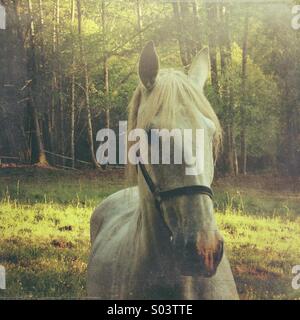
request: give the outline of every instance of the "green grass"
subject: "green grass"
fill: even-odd
[[[110,172],[98,174],[93,172],[79,173],[68,173],[61,171],[33,169],[0,170],[0,193],[1,197],[0,208],[0,264],[5,265],[7,276],[7,290],[0,290],[0,297],[39,298],[51,297],[68,298],[81,298],[86,296],[85,285],[85,277],[89,248],[89,219],[94,207],[106,196],[122,188],[124,184],[121,172]],[[251,186],[243,186],[243,182],[236,186],[221,184],[216,186],[216,202],[218,222],[226,241],[226,248],[238,287],[241,299],[300,299],[300,291],[293,290],[291,286],[292,276],[291,267],[300,263],[300,217],[299,210],[300,200],[297,193],[265,192]]]
[[[0,207],[0,221],[2,238],[0,242],[0,261],[5,266],[7,275],[7,291],[0,292],[1,296],[26,298],[37,297],[81,297],[85,295],[85,273],[89,247],[89,217],[92,211],[92,207],[84,207],[69,205],[48,204],[20,205],[15,203],[3,202]]]

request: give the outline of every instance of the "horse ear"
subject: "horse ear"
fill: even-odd
[[[202,91],[204,86],[204,85],[209,75],[210,67],[209,51],[208,48],[203,48],[194,59],[189,70],[188,75],[191,80],[198,86],[199,86]]]
[[[142,83],[145,87],[148,90],[150,90],[154,87],[156,79],[159,69],[159,61],[158,56],[156,52],[154,43],[155,42],[151,41],[146,44],[146,45],[142,51],[140,58],[139,65],[139,76]]]

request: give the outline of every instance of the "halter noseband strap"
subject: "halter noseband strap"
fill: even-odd
[[[200,194],[206,195],[213,199],[213,194],[212,189],[208,187],[203,185],[196,185],[184,186],[172,189],[166,190],[160,190],[154,183],[152,179],[148,173],[144,165],[140,161],[138,165],[141,171],[146,183],[147,184],[149,189],[153,195],[155,200],[156,208],[160,209],[161,202],[167,199],[183,195],[187,195]]]

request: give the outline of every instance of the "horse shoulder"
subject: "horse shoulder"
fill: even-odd
[[[138,202],[138,192],[137,187],[132,187],[130,188],[123,189],[111,195],[101,202],[99,206],[94,210],[90,219],[90,235],[91,243],[93,244],[103,224],[111,218],[115,217],[115,215],[121,214],[126,211],[128,211],[128,207],[133,207],[133,211]]]

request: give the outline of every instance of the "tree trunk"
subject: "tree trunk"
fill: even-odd
[[[247,67],[248,45],[248,39],[249,19],[249,15],[248,11],[247,11],[245,19],[244,30],[243,48],[242,59],[242,91],[243,97],[242,102],[240,107],[241,125],[241,164],[240,166],[242,174],[246,175],[247,173],[247,158],[246,137],[246,130],[245,107],[245,103],[247,103],[245,98],[246,94],[246,89],[247,71]]]
[[[192,61],[193,53],[195,54],[196,54],[195,49],[194,52],[193,52],[194,44],[190,34],[189,33],[190,29],[189,31],[190,20],[194,18],[190,15],[190,3],[186,2],[183,2],[179,1],[180,13],[180,20],[182,33],[184,41],[183,41],[187,62],[187,66],[191,66],[190,65]]]
[[[221,65],[221,71],[223,79],[223,87],[221,92],[224,108],[225,120],[224,118],[225,126],[225,147],[224,145],[225,160],[228,173],[232,175],[237,174],[238,170],[237,166],[235,137],[234,130],[234,116],[235,116],[233,107],[234,103],[233,95],[230,78],[231,72],[232,61],[231,54],[231,42],[230,37],[228,9],[226,6],[221,6],[220,9],[221,26],[221,30],[219,38],[220,51]]]
[[[217,37],[218,29],[217,32],[215,27],[218,22],[218,19],[217,4],[213,3],[207,3],[206,6],[207,16],[208,30],[209,53],[210,51],[211,73],[211,82],[214,90],[217,96],[219,93],[219,84],[218,75],[217,58],[217,54],[218,38]]]
[[[38,155],[37,160],[37,164],[43,166],[49,166],[47,161],[43,143],[42,131],[40,127],[39,118],[36,106],[36,82],[37,70],[35,54],[35,31],[32,10],[32,5],[31,0],[27,0],[28,7],[28,11],[30,18],[30,47],[28,56],[28,60],[29,72],[31,83],[29,87],[30,103],[30,108],[32,112],[32,117],[34,124],[35,130],[35,134],[37,145],[37,149]]]
[[[44,32],[44,13],[43,0],[39,0],[39,8],[40,28],[40,39],[41,51],[41,65],[44,70],[45,68],[45,62],[46,58],[45,49]]]
[[[191,61],[186,48],[186,44],[185,39],[183,26],[182,19],[180,11],[180,7],[178,1],[173,1],[175,2],[172,2],[174,18],[174,23],[177,29],[177,37],[179,45],[180,55],[183,67],[186,69],[190,65]]]
[[[194,57],[197,53],[197,52],[201,50],[202,46],[201,31],[200,33],[201,28],[200,23],[199,10],[197,0],[195,0],[192,2],[193,20],[194,25],[193,28],[193,34],[196,41],[196,44],[193,45],[192,54]]]
[[[62,81],[63,77],[62,76],[61,53],[60,52],[60,0],[56,0],[56,23],[55,21],[56,27],[56,53],[58,64],[57,69],[58,67],[58,77],[57,81],[59,101],[58,100],[59,108],[59,119],[60,127],[59,125],[60,131],[60,144],[59,148],[61,155],[63,155],[64,157],[65,151],[65,145],[64,118],[64,105],[62,87],[63,86]],[[63,166],[65,166],[65,160],[63,157],[61,161]]]
[[[85,83],[84,87],[85,93],[85,102],[87,114],[87,121],[88,139],[90,150],[91,158],[94,166],[98,168],[100,167],[95,156],[94,145],[93,136],[92,119],[90,107],[89,85],[89,80],[88,67],[85,52],[85,50],[82,38],[81,15],[81,0],[77,0],[78,25],[78,32],[80,47],[80,51],[83,65],[84,69],[84,77]]]
[[[13,7],[14,13],[16,17],[16,32],[18,40],[17,47],[16,47],[20,53],[20,60],[23,66],[24,64],[25,66],[27,57],[26,56],[26,51],[24,43],[24,38],[22,30],[22,22],[20,10],[20,3],[18,0],[14,0],[13,3]],[[24,128],[23,128],[26,146],[26,150],[24,152],[24,160],[27,162],[31,162],[31,154],[32,156],[31,147],[31,141],[30,137],[31,133],[31,130],[29,130],[29,135],[26,134],[26,129],[28,125],[26,120],[26,112],[24,115],[25,122],[24,120]],[[22,78],[22,76],[20,77],[23,84],[28,78],[27,73],[28,75],[28,66],[27,64],[24,68],[24,73]],[[28,110],[28,103],[26,103],[27,107]]]
[[[76,62],[75,58],[74,37],[74,32],[75,12],[75,0],[71,0],[71,18],[72,38],[72,66],[71,87],[71,149],[72,167],[75,168],[75,66]]]
[[[105,0],[102,0],[101,20],[102,24],[103,44],[103,53],[104,57],[103,64],[103,80],[104,84],[105,102],[105,124],[106,128],[110,128],[110,107],[109,86],[109,75],[108,54],[106,48],[106,4]]]
[[[143,27],[142,16],[142,10],[140,0],[136,0],[137,19],[137,25],[139,36],[139,40],[140,50],[142,50],[143,46],[143,36],[142,31]]]
[[[51,103],[49,107],[48,124],[49,137],[51,149],[52,152],[57,152],[57,147],[56,143],[58,139],[57,132],[56,127],[55,129],[56,123],[56,116],[57,112],[56,111],[57,99],[56,99],[58,88],[57,71],[57,67],[55,63],[57,59],[57,10],[56,8],[58,3],[54,2],[53,9],[53,20],[52,43],[52,61],[51,68],[52,72],[51,87]],[[56,158],[52,155],[52,163],[56,165]]]

